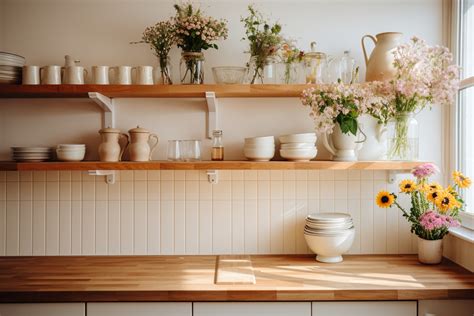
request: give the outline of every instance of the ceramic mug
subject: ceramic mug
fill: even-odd
[[[41,84],[61,84],[61,66],[55,65],[48,65],[50,66],[45,66],[40,68],[40,80]]]
[[[25,85],[39,85],[40,83],[40,67],[38,66],[24,66],[22,72],[22,83]]]
[[[131,71],[132,67],[128,66],[116,66],[111,68],[110,67],[109,73],[111,72],[113,76],[113,81],[111,81],[115,84],[125,85],[129,85],[132,83],[131,76]]]
[[[71,67],[67,67],[63,68],[64,72],[64,83],[67,84],[84,84],[84,78],[87,74],[87,70],[83,69],[85,68],[81,66],[69,66]]]
[[[105,85],[109,84],[109,67],[107,66],[92,66],[92,83],[95,84],[100,84]]]
[[[135,71],[135,84],[142,85],[153,85],[153,67],[151,66],[138,66],[132,68],[132,72]]]

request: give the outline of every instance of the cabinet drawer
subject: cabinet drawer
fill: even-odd
[[[241,315],[250,316],[311,316],[311,302],[267,302],[238,302],[236,303],[194,303],[194,311],[193,316],[243,316]]]
[[[390,301],[380,301],[375,302],[312,302],[312,316],[391,316],[417,316],[417,305],[416,301],[404,301],[400,302]]]
[[[87,316],[192,316],[192,303],[87,303]]]
[[[0,304],[0,316],[66,316],[85,316],[85,303],[20,303],[18,304]]]
[[[474,300],[423,300],[418,302],[418,316],[426,316],[430,315],[437,316],[450,316],[454,315],[459,316],[474,316]]]

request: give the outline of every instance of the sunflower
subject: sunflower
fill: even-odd
[[[466,188],[470,187],[471,183],[471,179],[468,177],[464,176],[461,172],[455,171],[452,175],[454,182],[461,188]]]
[[[416,190],[416,185],[414,181],[410,180],[407,179],[402,181],[399,186],[401,192],[408,193],[410,193]]]
[[[394,202],[395,202],[395,198],[394,195],[386,191],[382,191],[380,192],[379,192],[376,198],[376,202],[378,206],[382,208],[386,208],[391,207]]]
[[[446,212],[451,209],[460,207],[460,203],[456,200],[455,196],[446,190],[442,191],[439,191],[437,196],[435,199],[435,203],[438,208],[443,212]]]
[[[431,202],[435,204],[437,202],[435,202],[438,197],[440,194],[441,190],[432,190],[427,193],[427,199]]]

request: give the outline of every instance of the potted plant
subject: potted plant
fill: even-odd
[[[159,84],[172,84],[170,61],[169,56],[169,52],[172,46],[176,43],[175,28],[173,21],[169,20],[159,22],[152,26],[146,28],[142,36],[142,41],[132,43],[145,43],[149,44],[157,57],[159,61],[160,73]]]
[[[203,67],[204,57],[203,51],[211,48],[218,49],[216,42],[220,39],[226,39],[228,35],[227,22],[224,20],[218,20],[208,16],[203,15],[200,9],[195,9],[191,3],[187,3],[182,5],[175,4],[176,15],[174,19],[177,46],[182,49],[182,55],[180,63],[180,76],[182,84],[203,84],[204,80],[204,71]]]
[[[276,55],[283,41],[281,34],[281,25],[277,23],[272,25],[264,19],[263,15],[251,5],[248,6],[249,16],[240,19],[244,24],[246,37],[242,38],[242,40],[249,40],[249,47],[250,59],[247,65],[249,74],[249,81],[252,85],[257,81],[264,83],[274,83],[276,78],[275,73],[275,69],[277,62]],[[264,73],[265,69],[267,73]]]
[[[352,161],[357,160],[356,152],[361,148],[361,144],[365,141],[365,135],[360,130],[358,123],[358,118],[366,107],[366,102],[370,101],[365,89],[359,84],[346,85],[340,82],[333,84],[322,85],[304,90],[302,96],[302,104],[311,108],[310,117],[312,117],[315,123],[315,129],[322,135],[323,142],[325,146],[334,156],[333,160],[346,161]]]
[[[394,60],[395,76],[392,80],[376,84],[379,94],[385,98],[384,106],[388,108],[388,160],[418,160],[418,125],[414,115],[430,104],[448,105],[452,103],[456,95],[458,84],[458,67],[452,64],[452,55],[446,47],[438,46],[430,46],[423,40],[413,37],[410,42],[399,46],[394,51]]]
[[[442,244],[444,236],[448,234],[449,228],[459,226],[458,213],[463,210],[464,203],[457,190],[467,188],[471,185],[471,180],[458,172],[453,173],[454,184],[444,188],[437,183],[429,182],[429,177],[435,174],[438,170],[434,164],[429,163],[418,166],[411,171],[416,181],[407,179],[400,182],[399,187],[400,193],[409,195],[411,202],[411,206],[408,211],[397,202],[398,196],[394,193],[383,191],[379,192],[376,198],[376,202],[379,207],[386,208],[391,207],[394,205],[402,211],[403,215],[411,224],[411,232],[418,236],[418,258],[421,263],[430,264],[437,264],[441,262],[442,258]]]

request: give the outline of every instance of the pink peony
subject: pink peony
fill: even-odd
[[[433,175],[439,171],[438,167],[435,164],[431,163],[426,163],[413,168],[412,172],[413,176],[415,176],[419,180],[427,178]]]

